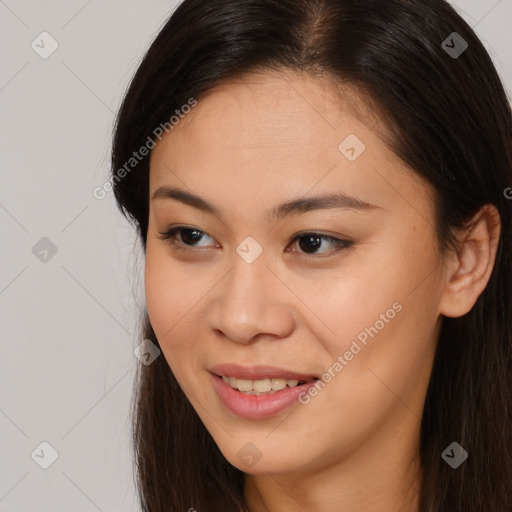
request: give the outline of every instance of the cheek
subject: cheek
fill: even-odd
[[[169,362],[168,354],[172,353],[172,358],[177,358],[186,347],[189,352],[193,347],[189,337],[185,336],[183,331],[186,327],[187,316],[198,302],[205,291],[201,289],[200,282],[197,287],[193,286],[194,278],[185,273],[174,264],[172,258],[159,248],[154,248],[148,240],[145,264],[145,274],[144,278],[146,303],[149,318],[154,331],[164,353]],[[189,339],[188,343],[179,343],[185,339]],[[172,345],[172,351],[168,350]]]
[[[173,275],[167,270],[165,259],[160,256],[157,250],[153,249],[151,244],[148,240],[145,262],[145,274],[144,278],[145,286],[145,295],[148,313],[151,323],[160,342],[165,341],[158,336],[165,330],[169,330],[175,322],[176,308],[180,302],[176,300],[176,288],[180,285],[173,280]]]
[[[201,297],[201,283],[198,279],[183,270],[168,253],[166,249],[156,246],[156,242],[148,240],[145,262],[145,292],[148,314],[154,329],[169,336],[174,330],[176,325]],[[196,281],[198,286],[193,286]],[[159,338],[159,341],[166,341]]]
[[[392,382],[399,380],[403,386],[422,365],[434,342],[433,330],[436,323],[439,293],[435,278],[436,258],[432,248],[403,238],[385,246],[381,245],[373,251],[367,251],[350,270],[338,275],[316,296],[318,300],[314,304],[315,311],[329,328],[324,335],[317,333],[333,365],[339,356],[343,357],[343,370],[338,373],[351,374],[350,385],[364,385],[368,381],[370,368],[381,369],[386,379]]]
[[[307,305],[322,322],[318,334],[328,352],[334,357],[350,349],[352,342],[357,339],[364,348],[364,340],[369,340],[376,335],[375,330],[381,333],[389,330],[388,326],[399,321],[400,312],[404,298],[402,282],[391,274],[389,267],[384,265],[380,269],[377,263],[363,268],[352,267],[335,276],[317,290],[315,295],[309,294]]]
[[[197,365],[199,361],[197,354],[199,344],[193,341],[198,338],[191,331],[190,316],[204,292],[200,290],[200,284],[197,288],[191,285],[195,278],[186,274],[174,264],[172,259],[160,248],[153,248],[148,241],[145,266],[145,290],[147,310],[150,321],[160,346],[162,353],[181,388],[185,390],[191,388],[198,370]]]

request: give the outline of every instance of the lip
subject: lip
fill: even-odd
[[[287,370],[274,366],[262,365],[249,367],[245,367],[234,363],[227,363],[214,366],[209,369],[210,372],[220,377],[223,375],[226,376],[249,380],[257,380],[269,378],[282,378],[290,380],[295,379],[301,381],[305,381],[318,378],[315,374],[302,374],[292,371]]]
[[[247,395],[233,388],[228,384],[224,382],[220,376],[210,370],[210,375],[214,387],[220,399],[226,408],[232,413],[240,417],[248,419],[263,419],[277,415],[292,406],[298,403],[298,398],[302,393],[306,393],[310,387],[314,386],[317,380],[313,380],[298,386],[286,388],[267,395]],[[253,368],[241,375],[244,372],[228,371],[224,373],[228,368],[222,370],[221,375],[239,375],[241,379],[244,375],[246,379],[267,378],[276,378],[273,376],[280,376],[285,379],[285,375],[290,375],[289,379],[293,379],[304,380],[311,377],[291,372],[284,372],[280,369],[276,375],[276,368],[264,370]],[[250,377],[247,375],[258,375],[258,377]],[[272,373],[275,375],[270,377],[268,372]],[[219,371],[218,367],[215,367],[215,372]]]

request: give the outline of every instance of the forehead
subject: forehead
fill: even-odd
[[[304,142],[315,146],[330,142],[337,129],[350,117],[374,128],[381,129],[376,108],[364,93],[353,86],[330,80],[326,77],[313,77],[307,74],[284,70],[253,73],[225,81],[202,96],[196,108],[180,122],[178,131],[188,138],[208,134],[208,140],[223,148],[229,142],[231,147],[240,142],[240,149],[247,148],[250,142],[255,146],[268,145],[285,147],[290,145],[299,146]]]
[[[409,196],[425,195],[421,181],[386,145],[381,138],[382,121],[373,106],[351,86],[334,86],[332,81],[289,72],[277,73],[273,72],[250,75],[223,83],[198,99],[198,104],[158,143],[151,155],[150,194],[163,185],[185,186],[204,198],[212,198],[212,202],[242,204],[253,214],[289,198],[329,191],[346,193],[383,207],[397,207],[397,189],[404,189]],[[357,159],[347,158],[347,144],[355,149]]]

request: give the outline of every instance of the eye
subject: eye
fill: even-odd
[[[294,236],[292,242],[298,241],[299,251],[294,249],[287,251],[290,252],[308,255],[322,254],[337,253],[338,251],[348,249],[353,246],[353,242],[314,232],[303,232]],[[158,238],[168,242],[177,249],[182,250],[192,249],[198,247],[208,247],[208,245],[196,245],[205,237],[213,239],[204,232],[192,227],[182,226],[177,226],[159,234]],[[327,251],[317,252],[319,248],[323,248],[330,245],[332,249]],[[217,248],[220,245],[216,244]]]
[[[161,235],[157,238],[168,241],[172,245],[179,249],[183,248],[181,244],[190,247],[200,247],[202,246],[193,245],[200,240],[206,233],[203,232],[197,229],[184,226],[180,226],[169,229],[165,232],[159,234]]]
[[[314,232],[309,232],[307,233],[300,233],[293,238],[293,242],[297,241],[300,248],[306,255],[315,254],[323,254],[336,253],[341,250],[348,249],[353,246],[353,242]],[[320,253],[316,252],[317,249],[325,247],[325,245],[333,247],[330,251],[324,251]],[[294,250],[292,252],[300,252]],[[322,242],[327,242],[326,244]]]

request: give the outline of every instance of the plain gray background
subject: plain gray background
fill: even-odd
[[[139,312],[143,307],[143,257],[134,244],[134,233],[115,208],[112,192],[100,201],[91,192],[107,180],[113,119],[122,97],[142,55],[178,2],[174,1],[55,0],[47,1],[0,0],[0,142],[1,158],[0,213],[0,314],[2,331],[0,361],[0,512],[139,511],[133,479],[129,408],[136,358],[132,350],[141,342],[136,331]],[[452,2],[485,43],[508,90],[512,92],[512,0],[459,0]],[[30,46],[34,40],[39,52],[50,50],[52,41],[40,33],[47,31],[59,46],[46,60]],[[39,465],[51,461],[52,451],[41,442],[48,442],[59,455],[46,470]]]

